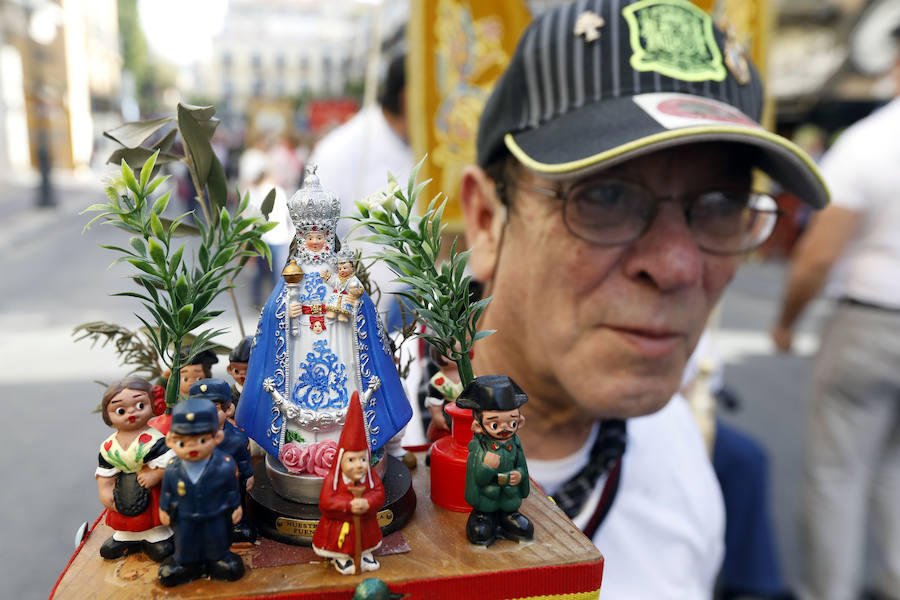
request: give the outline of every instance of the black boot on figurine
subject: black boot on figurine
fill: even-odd
[[[233,543],[247,542],[254,543],[257,538],[257,532],[255,527],[248,521],[244,520],[235,525],[232,532],[232,539]]]
[[[466,526],[466,532],[467,538],[471,543],[475,544],[488,546],[495,541],[496,537],[497,525],[493,514],[474,510],[469,515]]]
[[[184,584],[205,576],[205,570],[202,563],[194,563],[182,564],[175,562],[174,557],[171,556],[160,565],[158,572],[158,578],[162,586],[170,587]]]
[[[152,543],[144,540],[141,544],[143,552],[152,560],[156,562],[161,562],[174,553],[174,538],[172,537],[167,538],[167,539]]]
[[[244,564],[240,556],[233,552],[228,552],[225,556],[217,561],[210,561],[207,566],[209,575],[212,579],[227,581],[235,581],[239,579],[244,575],[245,569]]]
[[[526,517],[518,512],[512,512],[510,513],[499,513],[497,521],[500,534],[505,538],[513,541],[526,540],[532,540],[534,531],[533,523]]]
[[[130,551],[140,549],[141,541],[132,541],[128,542],[116,540],[111,536],[104,541],[100,548],[99,552],[102,558],[107,559],[116,559],[121,557]]]

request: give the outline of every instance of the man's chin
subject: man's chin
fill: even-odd
[[[594,418],[603,419],[626,419],[651,414],[663,408],[678,390],[678,377],[671,380],[651,378],[653,380],[641,380],[637,382],[632,381],[625,385],[602,386],[597,393],[593,394],[594,400],[590,405],[586,407]]]

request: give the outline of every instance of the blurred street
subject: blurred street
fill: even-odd
[[[110,431],[93,411],[103,390],[94,380],[108,381],[124,374],[111,350],[91,347],[88,342],[74,343],[70,330],[80,323],[101,319],[136,327],[132,299],[109,297],[109,293],[123,288],[124,267],[107,268],[114,254],[98,247],[99,239],[112,244],[109,231],[97,226],[82,234],[88,215],[77,214],[100,197],[103,188],[97,183],[57,182],[59,207],[43,212],[32,208],[34,192],[23,185],[5,186],[0,194],[0,206],[9,217],[0,226],[0,262],[4,274],[0,296],[0,395],[3,399],[9,431],[5,446],[16,451],[2,455],[2,472],[14,478],[2,492],[3,533],[20,544],[0,566],[7,598],[44,598],[73,552],[75,531],[83,521],[94,522],[101,509],[93,476],[98,444]],[[802,332],[798,341],[800,356],[774,356],[766,333],[780,293],[785,270],[778,264],[746,264],[726,294],[721,328],[713,339],[725,364],[725,381],[743,400],[738,412],[720,411],[724,419],[756,435],[768,449],[772,474],[772,503],[781,556],[788,581],[796,572],[796,521],[809,381],[809,353],[815,346],[815,336]],[[256,329],[247,288],[237,290],[247,333]],[[818,304],[805,322],[804,332],[817,331],[825,306]],[[224,322],[232,331],[222,342],[232,344],[240,338],[234,322]],[[226,377],[221,363],[213,369],[216,376]],[[227,298],[221,298],[227,316],[232,314]]]

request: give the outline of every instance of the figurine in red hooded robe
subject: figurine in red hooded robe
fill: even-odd
[[[377,520],[377,513],[385,501],[385,491],[380,479],[370,466],[370,455],[358,392],[354,391],[338,444],[338,454],[331,471],[324,480],[319,502],[319,507],[322,515],[312,539],[313,549],[317,555],[330,559],[339,573],[348,574],[377,570],[380,566],[372,553],[381,545],[382,535]]]

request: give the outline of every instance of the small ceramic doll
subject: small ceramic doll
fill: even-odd
[[[204,398],[214,403],[217,409],[219,427],[225,435],[223,441],[218,445],[218,449],[228,454],[233,458],[238,469],[240,483],[241,503],[245,507],[246,493],[252,489],[254,482],[254,474],[250,450],[249,438],[229,421],[236,409],[231,400],[231,389],[225,380],[211,378],[198,380],[189,389],[189,398]],[[244,513],[242,520],[235,525],[233,533],[233,542],[253,542],[256,538],[256,531]]]
[[[361,282],[355,275],[355,252],[350,248],[345,246],[337,254],[337,275],[329,274],[323,278],[331,287],[331,292],[326,302],[326,317],[330,319],[336,318],[340,321],[346,322],[353,315],[359,298],[363,293],[363,288]]]
[[[197,354],[186,364],[181,364],[180,371],[179,391],[180,395],[186,397],[192,384],[200,379],[212,377],[211,370],[212,365],[218,363],[218,358],[212,350],[207,349]],[[187,345],[181,348],[181,358],[184,359],[190,349]],[[168,370],[163,374],[166,379],[169,375]]]
[[[164,399],[160,406],[154,406],[151,396],[151,383],[139,377],[131,376],[111,384],[104,393],[101,404],[101,414],[105,423],[117,430],[100,445],[99,465],[95,473],[100,500],[107,509],[106,523],[116,532],[101,545],[100,555],[108,560],[118,558],[131,551],[143,550],[146,555],[157,562],[161,561],[173,552],[172,530],[160,521],[158,511],[161,483],[165,467],[173,454],[166,446],[164,436],[147,424],[158,408],[160,414],[165,408]]]
[[[172,423],[165,442],[177,455],[166,468],[160,501],[160,519],[175,530],[175,553],[160,566],[157,577],[163,586],[179,585],[206,576],[219,580],[235,581],[244,575],[244,566],[241,558],[230,550],[232,524],[238,523],[242,516],[239,489],[239,474],[234,458],[216,447],[224,438],[224,432],[219,429],[219,419],[215,405],[205,398],[189,398],[176,405],[172,412]]]
[[[239,401],[245,380],[253,341],[253,336],[246,336],[234,347],[229,355],[229,363],[226,371],[233,379],[235,383],[231,386],[232,402],[235,408]]]
[[[473,509],[467,521],[466,532],[468,540],[473,544],[490,545],[498,536],[514,541],[531,539],[533,535],[533,523],[518,511],[523,499],[528,495],[530,488],[526,460],[516,433],[523,420],[519,409],[529,398],[510,377],[498,375],[479,376],[465,387],[456,402],[458,407],[472,409],[474,416],[473,426],[474,436],[468,447],[469,452],[466,469],[465,500]]]
[[[317,555],[330,559],[337,570],[343,574],[349,574],[377,570],[380,566],[372,552],[382,545],[382,534],[377,521],[377,513],[385,501],[384,487],[379,477],[370,467],[370,455],[358,392],[353,392],[346,419],[338,444],[338,454],[331,471],[324,480],[318,506],[322,514],[312,540],[312,548]]]

